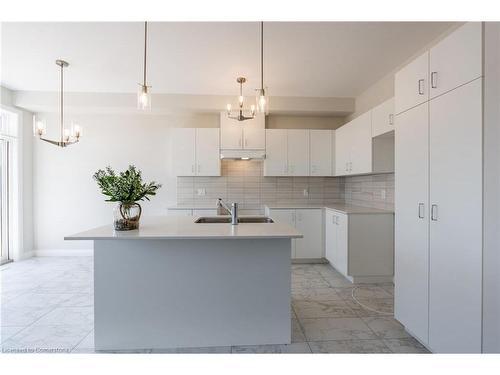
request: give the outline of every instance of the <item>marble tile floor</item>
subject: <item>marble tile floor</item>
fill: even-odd
[[[356,297],[368,310],[352,299],[352,285],[328,264],[292,265],[292,343],[288,345],[274,345],[219,347],[158,350],[143,350],[139,353],[424,353],[429,352],[406,332],[392,316],[393,302],[393,284],[373,284],[361,286],[355,290]],[[39,257],[0,266],[1,311],[0,315],[1,329],[0,342],[3,353],[94,353],[92,257]]]

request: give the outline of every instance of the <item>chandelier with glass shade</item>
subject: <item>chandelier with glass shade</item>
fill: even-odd
[[[46,125],[44,120],[37,118],[37,115],[33,116],[34,135],[38,137],[41,140],[60,147],[65,147],[79,142],[82,135],[82,128],[76,123],[72,122],[70,128],[65,128],[64,119],[64,68],[68,67],[69,63],[59,58],[56,63],[60,68],[60,137],[56,140],[49,139],[44,137],[46,130]]]

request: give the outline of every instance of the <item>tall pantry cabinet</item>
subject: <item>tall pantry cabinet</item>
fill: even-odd
[[[481,352],[482,328],[482,87],[482,23],[466,23],[412,63],[396,74],[395,87],[396,116],[395,151],[395,316],[409,331],[434,352]]]

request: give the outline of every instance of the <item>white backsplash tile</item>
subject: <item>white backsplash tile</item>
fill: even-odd
[[[387,174],[364,176],[342,177],[263,177],[263,161],[222,160],[221,165],[222,177],[177,177],[177,204],[215,204],[216,199],[220,197],[224,200],[238,202],[243,209],[260,209],[265,203],[283,203],[292,201],[298,204],[320,204],[343,201],[354,204],[379,208],[393,209],[394,203],[394,174]],[[198,195],[199,189],[203,189],[206,195]],[[385,189],[385,200],[382,194]],[[308,194],[304,196],[304,189]]]

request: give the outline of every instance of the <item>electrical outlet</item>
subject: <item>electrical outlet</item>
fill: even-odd
[[[308,189],[304,189],[303,192],[303,196],[307,197],[309,194]]]
[[[200,196],[204,196],[206,195],[206,191],[205,188],[198,188],[197,191],[197,195]]]
[[[387,190],[383,189],[381,191],[381,197],[384,201],[386,198],[386,191]]]

